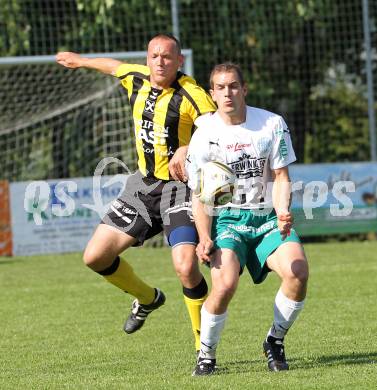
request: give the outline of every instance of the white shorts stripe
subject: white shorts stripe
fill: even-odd
[[[132,220],[124,216],[112,205],[111,206],[111,210],[118,216],[122,218],[125,222],[130,223],[132,222]]]

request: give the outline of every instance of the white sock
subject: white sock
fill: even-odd
[[[271,336],[282,339],[286,334],[293,323],[296,319],[302,309],[304,305],[305,300],[298,302],[292,300],[286,297],[280,288],[275,298],[274,309],[274,319],[273,324],[268,333],[266,337]]]
[[[203,304],[201,311],[201,331],[200,335],[201,347],[199,355],[202,359],[203,358],[215,359],[216,355],[216,350],[220,337],[220,335],[224,327],[226,318],[227,316],[227,312],[219,315],[209,313],[205,308]]]

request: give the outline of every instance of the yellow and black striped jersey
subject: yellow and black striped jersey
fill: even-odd
[[[168,163],[178,147],[189,144],[194,128],[194,122],[197,117],[205,113],[215,111],[216,107],[208,94],[196,83],[194,79],[178,71],[176,79],[169,88],[160,90],[151,86],[150,79],[150,71],[147,66],[132,64],[123,64],[118,67],[116,74],[127,91],[133,117],[139,168],[143,175],[165,180],[171,179],[169,175]]]

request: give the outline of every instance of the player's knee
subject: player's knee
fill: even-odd
[[[222,280],[221,283],[217,283],[213,284],[212,289],[212,290],[218,301],[224,302],[228,302],[233,296],[237,288],[237,281],[232,280],[228,279],[230,280]]]
[[[97,265],[101,262],[101,258],[98,253],[97,251],[90,247],[87,247],[84,252],[83,256],[83,260],[84,264],[90,268],[96,268]]]
[[[194,246],[190,247],[183,251],[183,247],[179,247],[173,250],[173,262],[175,271],[177,275],[181,281],[189,281],[192,279],[196,280],[199,273],[199,269],[197,259],[194,252],[195,248]]]
[[[198,267],[192,259],[188,258],[180,257],[182,258],[175,259],[174,263],[175,271],[177,275],[180,279],[186,279],[193,275]]]
[[[309,275],[308,262],[304,259],[299,259],[301,260],[296,260],[291,263],[290,267],[286,270],[285,274],[285,278],[293,283],[298,284],[305,286],[307,283]]]
[[[294,271],[296,278],[302,283],[300,284],[306,285],[309,277],[309,273],[308,264],[305,259],[298,264],[297,269],[294,269]]]

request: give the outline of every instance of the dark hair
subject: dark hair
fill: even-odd
[[[177,49],[178,54],[181,54],[181,45],[179,40],[173,35],[169,33],[159,33],[155,35],[149,40],[149,44],[153,39],[160,38],[166,39],[174,41],[175,44]]]
[[[214,86],[213,79],[215,74],[217,73],[221,73],[235,71],[238,77],[240,83],[243,87],[245,85],[245,81],[240,67],[236,64],[231,62],[225,62],[227,63],[218,64],[214,66],[211,72],[210,77],[210,86],[212,90]]]

